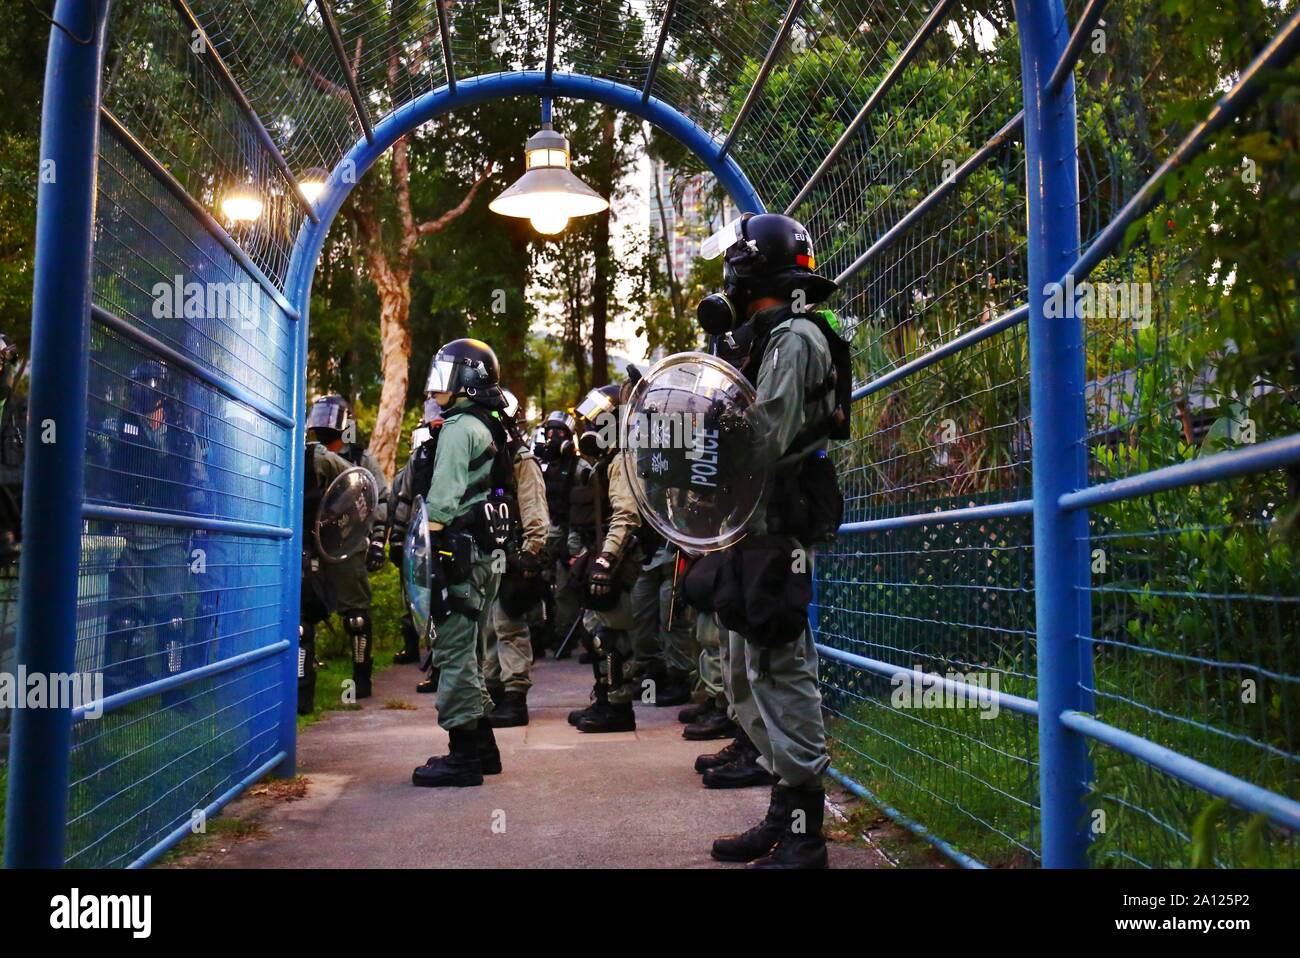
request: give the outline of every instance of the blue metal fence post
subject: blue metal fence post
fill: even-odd
[[[1065,513],[1059,506],[1059,496],[1087,484],[1086,424],[1082,396],[1084,380],[1083,329],[1079,317],[1046,319],[1043,311],[1049,284],[1060,281],[1073,262],[1079,247],[1078,185],[1074,85],[1072,76],[1049,93],[1048,82],[1068,43],[1070,33],[1061,0],[1016,0],[1015,9],[1020,37],[1024,97],[1028,227],[1028,286],[1033,485],[1042,864],[1046,867],[1085,867],[1088,838],[1085,804],[1089,774],[1087,741],[1061,724],[1061,713],[1090,706],[1082,687],[1091,685],[1090,666],[1079,639],[1090,628],[1086,512]]]
[[[52,27],[44,89],[37,213],[28,433],[24,479],[23,554],[21,565],[17,661],[30,674],[71,674],[75,668],[88,361],[86,347],[91,299],[100,80],[109,3],[92,0],[59,0],[52,15],[60,26]],[[70,706],[61,708],[14,709],[7,798],[5,863],[9,867],[57,867],[62,866],[73,717]]]
[[[297,680],[299,649],[300,596],[302,569],[301,558],[303,535],[301,517],[303,509],[306,432],[306,367],[308,343],[307,308],[298,309],[299,318],[294,329],[290,371],[290,408],[294,423],[289,449],[284,524],[295,531],[284,547],[281,584],[281,609],[282,637],[290,642],[281,666],[282,695],[278,737],[279,749],[285,756],[274,772],[276,776],[289,777],[296,773],[297,714]]]

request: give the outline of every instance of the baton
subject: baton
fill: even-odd
[[[574,621],[564,639],[554,654],[554,658],[558,659],[561,658],[564,651],[578,626],[581,624],[582,618],[581,613],[575,617]]]
[[[675,549],[673,579],[672,588],[670,594],[670,602],[667,620],[666,629],[671,630],[673,622],[678,583],[678,579],[681,562],[681,558],[680,549]]]

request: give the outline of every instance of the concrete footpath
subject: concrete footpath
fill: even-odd
[[[435,697],[413,692],[419,674],[415,666],[390,667],[377,676],[374,696],[358,711],[337,711],[300,734],[299,772],[309,780],[304,797],[291,801],[267,799],[259,788],[230,806],[227,814],[257,822],[246,838],[210,835],[202,851],[177,863],[183,867],[328,868],[616,867],[651,868],[737,867],[713,863],[708,854],[712,837],[746,828],[763,817],[769,789],[708,790],[691,767],[696,756],[726,744],[685,742],[673,708],[637,707],[638,731],[599,735],[580,733],[566,723],[567,711],[587,704],[592,669],[570,661],[538,661],[529,700],[531,725],[496,732],[505,770],[476,789],[424,789],[411,786],[410,772],[430,755],[446,753],[447,736],[436,724]],[[878,867],[885,862],[868,848],[832,844],[832,867]]]

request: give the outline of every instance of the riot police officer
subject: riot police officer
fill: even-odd
[[[381,567],[384,555],[383,546],[387,525],[388,482],[381,466],[370,452],[356,441],[356,425],[349,406],[341,395],[331,394],[317,398],[308,414],[307,429],[315,440],[353,466],[363,467],[372,475],[380,492],[369,550],[350,557],[344,562],[327,566],[325,574],[331,581],[336,592],[340,617],[351,644],[353,681],[357,700],[372,695],[373,631],[369,574]]]
[[[214,615],[200,606],[212,593],[202,588],[206,583],[191,571],[191,548],[198,537],[179,527],[124,522],[119,529],[126,543],[108,580],[110,613],[104,647],[105,690],[109,695],[205,664],[212,655]],[[206,443],[199,435],[182,395],[186,381],[163,361],[150,359],[137,363],[126,378],[124,394],[113,414],[100,424],[98,439],[88,451],[87,495],[111,503],[159,508],[200,515],[211,513]],[[172,693],[182,697],[189,693],[182,689]]]
[[[425,392],[443,408],[444,421],[438,439],[426,508],[430,535],[438,558],[432,573],[440,579],[432,594],[447,597],[446,607],[433,610],[433,619],[439,622],[433,658],[439,669],[437,696],[439,725],[449,733],[449,754],[432,758],[412,772],[413,785],[429,787],[482,785],[484,776],[501,772],[501,760],[488,716],[492,709],[483,674],[488,617],[499,583],[494,545],[499,531],[491,527],[497,508],[484,509],[495,490],[513,483],[505,428],[496,413],[504,406],[497,356],[487,344],[475,339],[457,339],[439,349],[432,362]]]
[[[502,389],[505,403],[501,413],[507,432],[521,531],[518,542],[512,542],[507,566],[490,616],[486,646],[485,679],[495,706],[489,718],[494,728],[528,725],[527,694],[530,688],[533,651],[528,616],[541,602],[543,590],[543,554],[551,525],[543,475],[536,458],[524,443],[515,421],[519,408],[518,399],[508,390]]]
[[[334,581],[327,571],[328,564],[321,554],[313,531],[317,523],[321,500],[335,479],[351,468],[349,463],[318,442],[308,441],[305,453],[303,514],[302,582],[300,596],[297,710],[299,715],[309,715],[314,707],[316,682],[315,667],[315,631],[320,622],[327,620],[338,608],[338,597]]]
[[[630,588],[639,571],[641,557],[636,535],[641,520],[618,447],[619,427],[618,412],[623,400],[621,387],[608,385],[592,389],[575,410],[586,427],[579,440],[580,452],[594,464],[587,484],[592,515],[592,524],[579,526],[582,550],[572,559],[570,588],[583,596],[587,632],[592,636],[596,682],[593,705],[571,713],[568,720],[582,732],[599,733],[636,730],[633,700],[635,689],[629,679],[629,667],[633,652],[631,636],[632,620]]]
[[[553,606],[547,620],[553,637],[558,640],[567,635],[580,611],[572,592],[564,587],[568,580],[570,554],[569,545],[570,496],[578,470],[579,459],[574,436],[575,421],[573,415],[563,410],[552,410],[542,424],[542,442],[535,444],[534,453],[541,467],[545,484],[546,503],[550,522],[545,548],[547,581],[552,586]]]
[[[726,250],[724,264],[725,291],[708,296],[699,306],[700,323],[709,334],[720,335],[743,323],[750,325],[753,337],[747,374],[757,389],[757,399],[738,425],[749,432],[754,466],[769,476],[764,503],[750,523],[750,535],[783,535],[796,549],[810,550],[825,530],[811,521],[815,508],[840,495],[825,452],[830,438],[841,438],[847,430],[852,375],[846,347],[827,312],[808,309],[833,295],[837,285],[818,275],[809,231],[797,221],[779,214],[744,215],[733,244]],[[777,777],[766,818],[748,831],[716,840],[711,851],[715,860],[747,862],[757,868],[826,867],[827,860],[822,828],[824,801],[822,777],[829,764],[818,683],[816,650],[803,606],[803,624],[793,641],[759,643],[757,635],[729,632],[731,688],[737,720],[760,753],[760,763]]]

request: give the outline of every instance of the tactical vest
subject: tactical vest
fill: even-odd
[[[608,524],[612,509],[608,493],[608,469],[614,455],[619,454],[616,450],[603,456],[587,474],[584,481],[572,483],[569,500],[569,526],[578,532],[583,542],[589,545],[594,542]],[[603,529],[597,531],[598,520]]]
[[[564,526],[569,520],[570,494],[573,487],[577,461],[576,453],[570,447],[557,459],[547,462],[544,471],[544,482],[549,515],[553,523]]]
[[[433,431],[431,437],[418,447],[412,457],[410,464],[410,484],[411,500],[416,496],[427,498],[431,485],[436,457],[437,440],[441,429]]]
[[[452,528],[462,527],[473,535],[481,549],[487,553],[502,548],[509,553],[517,551],[522,541],[522,524],[515,486],[513,463],[514,452],[518,445],[498,418],[481,406],[471,403],[454,409],[445,417],[448,422],[460,415],[470,415],[482,422],[491,433],[492,441],[486,449],[468,462],[468,469],[473,472],[490,460],[491,466],[486,476],[468,483],[461,498],[463,504],[482,491],[487,491],[487,498],[452,523]]]
[[[820,449],[773,473],[767,504],[767,524],[770,532],[791,535],[804,544],[811,545],[833,541],[843,518],[843,498],[836,470],[826,451]],[[784,454],[789,455],[826,438],[841,440],[849,438],[852,384],[851,350],[841,335],[831,310],[818,310],[801,316],[814,324],[824,338],[831,357],[830,368],[822,381],[805,386],[804,402],[810,405],[831,394],[834,400],[830,413],[807,425],[792,439]],[[794,313],[787,308],[772,326],[754,336],[744,374],[756,385],[761,362],[776,326],[794,317]]]

